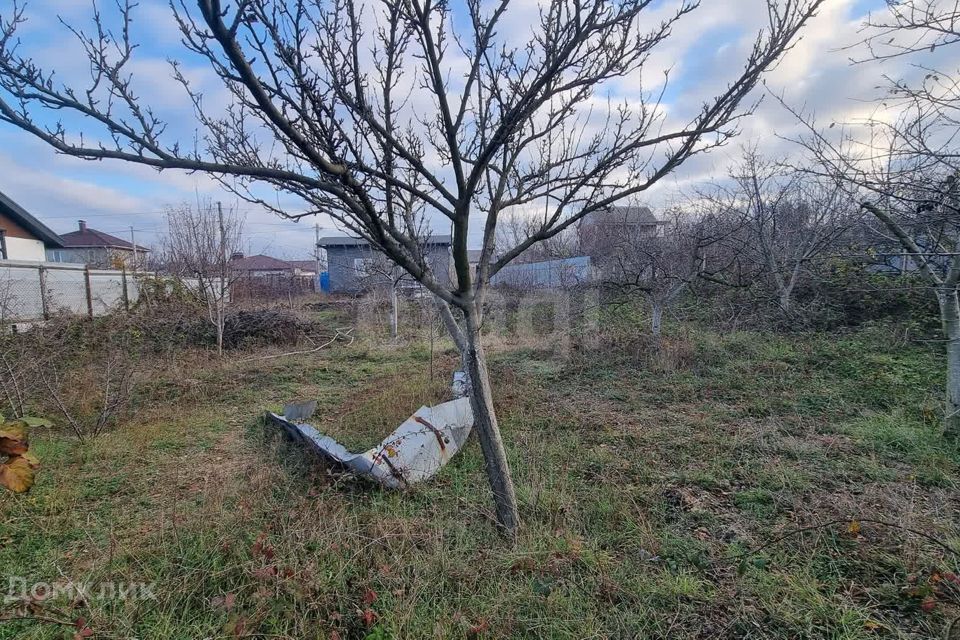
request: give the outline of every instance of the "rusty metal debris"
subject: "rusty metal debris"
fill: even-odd
[[[325,457],[345,467],[357,475],[367,477],[388,488],[403,488],[432,477],[450,460],[465,443],[473,426],[473,417],[469,397],[461,397],[432,407],[423,406],[378,445],[362,453],[352,453],[331,437],[321,433],[313,426],[305,422],[316,411],[317,401],[286,404],[283,415],[267,412],[268,420],[283,429],[289,436]],[[466,390],[461,378],[455,378],[454,392]]]

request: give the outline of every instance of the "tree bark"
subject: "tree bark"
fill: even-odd
[[[946,398],[944,421],[944,436],[955,440],[960,438],[960,302],[955,288],[937,290],[943,329],[946,340],[947,363]]]
[[[792,285],[787,287],[780,292],[779,301],[779,306],[783,312],[787,313],[791,310],[792,296]]]
[[[654,339],[658,341],[661,335],[663,310],[663,305],[658,301],[652,301],[652,311],[651,328]]]
[[[512,537],[517,533],[520,523],[517,501],[512,477],[498,424],[492,399],[492,392],[483,347],[481,341],[479,321],[475,310],[466,311],[466,358],[472,391],[470,395],[475,427],[484,456],[487,476],[494,498],[497,520],[505,533]]]
[[[391,309],[390,322],[391,338],[395,340],[398,338],[399,310],[399,302],[396,283],[391,283],[390,293],[391,299]]]

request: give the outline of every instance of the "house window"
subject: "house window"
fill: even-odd
[[[52,250],[50,256],[51,254],[51,261],[60,263],[64,262],[64,255],[62,250]]]

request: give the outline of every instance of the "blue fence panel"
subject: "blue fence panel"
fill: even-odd
[[[491,285],[504,285],[528,288],[552,288],[577,285],[589,281],[591,277],[591,261],[589,256],[582,256],[573,258],[507,265],[491,278]]]

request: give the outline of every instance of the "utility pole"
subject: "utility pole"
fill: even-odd
[[[133,251],[133,269],[136,270],[138,257],[137,252],[137,247],[135,239],[135,234],[133,225],[130,225],[130,233],[131,243]]]
[[[319,245],[320,231],[320,227],[318,223],[315,223],[315,242],[314,246],[315,260],[315,265],[316,277],[319,278],[321,270],[320,267],[320,252]]]

